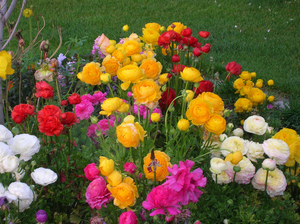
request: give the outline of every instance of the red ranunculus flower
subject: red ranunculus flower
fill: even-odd
[[[201,48],[202,52],[206,53],[210,53],[209,52],[211,48],[211,45],[208,43],[206,44]]]
[[[62,100],[60,104],[62,105],[60,106],[67,106],[68,105],[68,101],[66,100]]]
[[[74,105],[75,104],[79,104],[81,101],[80,95],[76,93],[73,93],[72,95],[68,97],[69,104]]]
[[[201,48],[197,47],[196,46],[193,50],[193,52],[194,56],[198,57],[201,56],[203,52],[202,53]]]
[[[234,61],[230,62],[225,66],[225,69],[229,72],[234,75],[238,75],[241,74],[242,67],[237,63]]]
[[[171,41],[172,42],[179,42],[181,39],[182,38],[181,35],[176,32],[172,30],[170,30],[168,31],[163,33],[159,36],[158,43],[159,46],[163,46],[164,48],[168,48]]]
[[[159,102],[159,104],[160,108],[164,111],[166,111],[169,106],[173,100],[176,96],[176,92],[171,88],[167,87],[165,93],[164,91]],[[175,104],[175,100],[174,102],[173,106]]]
[[[62,114],[61,117],[61,122],[64,126],[65,125],[69,127],[75,123],[79,123],[79,120],[75,114],[71,112],[66,112]]]
[[[198,95],[203,93],[204,92],[213,92],[214,88],[214,84],[210,81],[206,80],[202,80],[204,81],[199,82],[199,87],[196,89],[195,96],[199,96]]]
[[[210,34],[210,32],[206,31],[200,31],[199,34],[199,36],[203,38],[207,38]]]
[[[187,29],[184,29],[181,31],[181,35],[185,37],[187,37],[191,36],[192,32],[191,28],[185,28]]]
[[[12,118],[14,122],[19,124],[23,122],[28,116],[31,116],[35,114],[34,111],[34,106],[27,104],[19,104],[14,107],[12,112],[11,115]]]
[[[61,133],[63,129],[63,126],[60,120],[61,118],[62,113],[59,107],[52,105],[48,105],[38,112],[37,120],[39,123],[39,130],[42,134],[43,133],[48,136],[52,136],[54,135],[59,136]]]
[[[41,97],[45,99],[48,99],[53,98],[54,94],[53,87],[48,84],[48,83],[44,81],[41,81],[36,83],[36,90],[37,92],[35,94],[36,97]]]
[[[191,36],[189,37],[183,37],[181,41],[181,44],[184,44],[188,46],[195,46],[198,41],[197,38]]]
[[[175,63],[179,62],[180,61],[180,57],[176,54],[172,56],[172,62]]]
[[[183,71],[183,69],[187,66],[179,64],[175,64],[172,69],[172,73],[176,75],[179,74],[180,74],[181,71]]]

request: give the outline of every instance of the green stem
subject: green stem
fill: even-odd
[[[59,89],[58,80],[58,75],[55,76],[56,84],[57,93],[59,100],[59,102],[61,102],[61,98]]]
[[[269,169],[267,169],[266,179],[265,184],[265,191],[267,194],[267,183],[268,179]]]

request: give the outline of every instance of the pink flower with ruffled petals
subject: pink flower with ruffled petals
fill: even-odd
[[[203,176],[203,171],[199,168],[198,168],[192,172],[190,172],[190,171],[192,167],[195,163],[194,162],[190,160],[186,160],[185,162],[179,161],[179,168],[177,164],[176,164],[171,168],[167,168],[168,170],[171,174],[171,176],[167,176],[167,180],[163,185],[169,186],[170,188],[175,189],[179,196],[179,200],[182,205],[186,205],[190,203],[191,202],[198,202],[199,197],[204,193],[197,188],[200,187],[205,187],[207,182],[207,178]]]
[[[119,218],[119,224],[138,224],[137,216],[136,216],[134,212],[130,210],[131,211],[123,212]]]
[[[79,117],[80,120],[87,119],[89,119],[94,110],[94,108],[91,102],[87,100],[83,100],[85,101],[82,101],[78,104],[75,106],[75,113],[77,117]]]
[[[91,182],[88,187],[86,193],[86,201],[90,206],[91,208],[95,208],[99,210],[103,207],[102,206],[106,207],[106,204],[109,203],[109,202],[111,198],[111,194],[107,188],[106,186],[106,182],[103,177],[99,177]]]
[[[150,216],[154,216],[159,214],[166,215],[170,214],[171,215],[176,215],[182,212],[178,209],[178,208],[182,207],[178,204],[180,198],[177,196],[179,196],[177,192],[174,189],[167,185],[160,185],[155,188],[153,188],[151,192],[147,195],[146,201],[143,201],[142,206],[147,210],[155,209],[151,214],[150,212]]]
[[[102,93],[101,91],[97,91],[99,92],[94,93],[92,97],[95,99],[93,100],[97,100],[97,102],[103,103],[106,99],[106,97],[107,93]]]
[[[135,170],[137,169],[136,165],[132,162],[128,163],[130,162],[126,162],[124,165],[124,170],[125,172],[129,172],[130,174],[134,174]]]
[[[91,181],[93,181],[93,180],[98,178],[100,174],[100,172],[98,168],[95,163],[90,163],[92,164],[88,164],[84,169],[84,172],[87,179]]]

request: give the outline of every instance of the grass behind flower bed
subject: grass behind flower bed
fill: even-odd
[[[55,24],[61,26],[64,44],[70,38],[89,36],[86,43],[81,47],[81,53],[86,54],[90,52],[95,38],[103,33],[111,39],[116,39],[126,35],[122,30],[123,25],[128,24],[130,28],[129,32],[135,32],[141,35],[145,23],[156,22],[166,26],[178,20],[194,30],[194,35],[198,37],[197,32],[201,30],[206,30],[211,32],[208,42],[212,44],[212,49],[210,53],[218,67],[223,69],[228,62],[235,61],[242,65],[243,69],[251,72],[255,71],[259,77],[266,81],[271,78],[275,80],[276,89],[282,93],[293,94],[295,98],[300,96],[299,61],[299,12],[300,5],[298,0],[285,1],[281,0],[248,1],[226,0],[228,1],[212,0],[172,0],[168,1],[154,0],[145,1],[141,0],[130,0],[126,1],[114,0],[107,1],[93,0],[54,0],[50,2],[46,0],[28,1],[28,7],[32,4],[36,17],[40,12],[45,18],[47,23],[43,37],[47,39],[51,36],[52,21],[55,20]],[[18,28],[23,29],[23,35],[28,42],[28,19],[23,17]],[[57,36],[50,43],[52,52],[58,44]],[[68,48],[65,44],[59,52],[65,53]],[[13,14],[16,18],[17,9]],[[32,23],[35,24],[35,18]]]

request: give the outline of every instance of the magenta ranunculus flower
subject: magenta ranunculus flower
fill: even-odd
[[[135,170],[137,169],[136,165],[132,162],[126,162],[124,165],[124,171],[126,172],[130,172],[128,173],[134,174]]]
[[[87,179],[91,181],[93,181],[95,179],[99,178],[100,174],[100,172],[98,168],[95,163],[90,163],[92,164],[88,164],[84,169],[84,172]]]
[[[91,182],[88,187],[85,196],[86,194],[86,201],[90,206],[91,208],[95,208],[99,210],[100,210],[102,206],[106,207],[106,204],[109,203],[111,197],[111,193],[109,191],[106,186],[106,182],[103,177],[99,177]]]
[[[146,201],[143,201],[142,206],[147,210],[155,209],[151,214],[150,212],[150,216],[154,216],[159,214],[166,215],[170,214],[171,215],[176,215],[182,212],[177,208],[181,207],[178,203],[180,199],[179,195],[178,194],[174,189],[167,185],[160,185],[155,188],[153,188],[151,192],[147,195]]]
[[[87,119],[89,119],[94,110],[94,108],[91,102],[87,100],[83,100],[85,101],[82,101],[78,104],[75,106],[75,113],[77,117],[79,117],[80,120]]]
[[[207,182],[207,178],[203,176],[203,171],[199,168],[198,168],[192,172],[191,171],[192,166],[196,163],[190,160],[186,160],[185,162],[179,161],[179,168],[177,164],[176,164],[171,168],[167,168],[168,170],[171,174],[171,176],[167,176],[167,181],[162,185],[166,185],[171,187],[169,188],[175,189],[178,193],[179,197],[179,201],[182,205],[186,205],[190,203],[191,202],[198,202],[199,197],[204,193],[197,188],[200,187],[205,187]]]
[[[103,103],[106,99],[106,97],[107,93],[102,93],[101,91],[97,91],[99,92],[94,93],[92,97],[95,99],[93,100],[96,100],[101,103]]]
[[[138,224],[137,216],[136,216],[134,212],[130,210],[131,211],[123,212],[119,218],[119,224]]]

